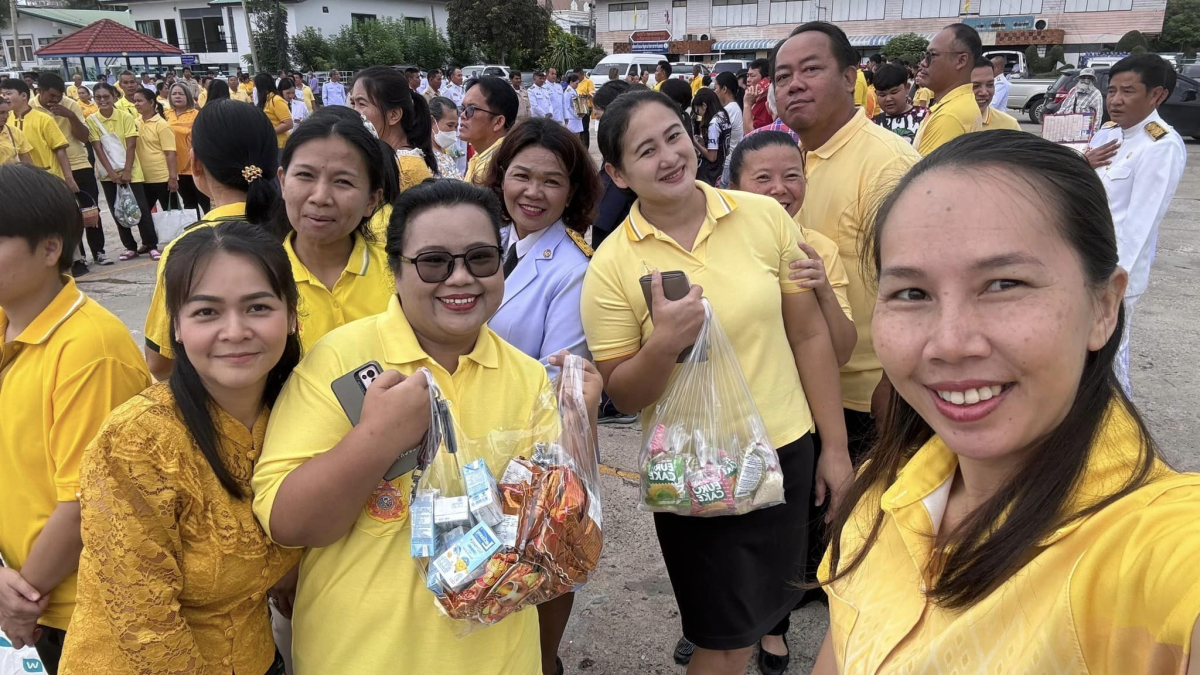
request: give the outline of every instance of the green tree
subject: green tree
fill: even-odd
[[[332,55],[329,43],[320,31],[314,27],[308,26],[291,39],[290,50],[291,60],[296,68],[303,70],[329,70],[332,64]]]
[[[1026,49],[1026,59],[1029,71],[1036,77],[1046,78],[1056,76],[1058,64],[1066,66],[1065,53],[1061,45],[1056,45],[1050,48],[1045,57],[1040,56],[1036,46],[1032,45]]]
[[[403,28],[403,42],[405,46],[404,50],[408,60],[424,69],[441,68],[447,65],[450,54],[450,47],[445,37],[434,28],[423,22],[419,22],[411,25],[405,24]]]
[[[1134,48],[1140,46],[1144,49],[1147,45],[1146,39],[1140,31],[1132,30],[1123,35],[1115,46],[1115,51],[1120,52],[1132,52]]]
[[[1159,46],[1166,50],[1178,50],[1190,57],[1195,57],[1197,49],[1200,45],[1200,0],[1167,0],[1164,22]]]
[[[254,31],[253,37],[256,56],[259,62],[255,64],[259,72],[275,73],[279,70],[290,70],[287,25],[287,10],[279,0],[255,0],[248,4]]]
[[[553,67],[562,74],[576,67],[590,68],[596,65],[606,54],[602,48],[590,46],[580,37],[563,31],[557,24],[550,22],[548,37],[539,65],[546,67]]]
[[[898,58],[914,66],[920,61],[921,55],[928,47],[928,39],[914,33],[908,33],[894,37],[885,44],[881,50],[881,56],[888,60]]]
[[[377,21],[365,21],[342,27],[338,34],[330,41],[331,61],[340,70],[355,70],[373,65],[397,65],[406,61],[403,39],[403,27],[399,21],[389,18]]]
[[[477,47],[470,37],[450,30],[448,36],[448,55],[449,61],[448,65],[461,67],[474,64],[481,60],[482,56]]]
[[[489,59],[515,67],[527,66],[541,53],[545,46],[551,21],[549,12],[535,0],[450,0],[447,6],[448,14],[448,29],[450,33],[472,40]]]

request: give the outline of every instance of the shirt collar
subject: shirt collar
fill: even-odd
[[[1161,122],[1161,118],[1158,113],[1157,109],[1151,111],[1151,113],[1139,123],[1127,129],[1122,129],[1123,136],[1127,139],[1131,137],[1136,133],[1143,129],[1146,125],[1152,122]]]
[[[246,213],[246,204],[243,202],[238,202],[214,208],[205,214],[205,220],[211,221],[223,218],[240,217],[244,217]]]
[[[385,359],[388,363],[399,364],[422,363],[422,365],[435,365],[434,361],[421,347],[410,324],[406,318],[398,297],[393,295],[378,324],[379,335],[384,348]],[[498,367],[499,356],[498,337],[484,324],[481,328],[474,347],[471,352],[459,358],[471,360],[483,367],[493,369]]]
[[[701,181],[695,181],[695,185],[705,194],[707,214],[707,221],[714,222],[736,210],[738,205],[730,193],[725,191],[719,190]],[[627,217],[624,222],[624,228],[629,239],[635,241],[639,241],[650,235],[659,237],[660,231],[651,224],[642,214],[640,210],[640,199],[633,204]],[[697,243],[702,239],[698,235]]]
[[[935,112],[949,102],[965,95],[973,97],[973,85],[969,83],[958,86],[951,90],[931,107],[931,112]]]
[[[516,239],[516,235],[515,226],[509,224],[505,237],[506,249],[516,242],[517,255],[518,259],[524,258],[527,253],[532,250],[538,242],[549,231],[561,223],[561,219],[553,225],[533,233],[527,236],[523,239]]]
[[[502,136],[493,143],[493,144],[483,151],[476,154],[476,157],[489,157],[499,146],[503,141],[506,136]]]
[[[360,276],[365,276],[369,270],[371,260],[367,244],[361,236],[353,236],[354,243],[343,272]],[[297,283],[314,281],[314,277],[300,260],[294,249],[293,241],[296,235],[293,231],[285,238],[284,247],[291,263],[293,275]]]
[[[866,126],[869,122],[862,107],[858,107],[848,122],[844,125],[820,147],[812,151],[816,156],[822,159],[829,159],[835,152],[848,143],[855,134]]]
[[[990,124],[993,110],[990,105],[983,109],[982,113],[982,124],[985,125]]]
[[[60,277],[65,284],[55,297],[30,324],[14,340],[30,345],[43,343],[50,338],[57,329],[85,303],[86,297],[77,287],[72,277],[64,275]],[[7,326],[7,314],[0,308],[0,327]]]

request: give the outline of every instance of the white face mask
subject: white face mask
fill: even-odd
[[[458,135],[456,131],[439,131],[435,136],[435,141],[443,150],[448,149],[458,142]]]
[[[1092,91],[1094,86],[1093,83],[1086,81],[1080,81],[1077,86],[1077,92],[1085,94],[1090,94]]]

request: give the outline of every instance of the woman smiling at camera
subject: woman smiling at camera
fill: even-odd
[[[872,323],[876,349],[895,391],[875,446],[834,521],[831,547],[820,573],[830,600],[830,625],[814,673],[928,672],[952,663],[968,672],[1200,673],[1196,620],[1200,613],[1200,587],[1193,570],[1200,553],[1200,476],[1173,472],[1162,460],[1142,418],[1117,385],[1112,365],[1121,338],[1126,272],[1119,268],[1116,239],[1102,183],[1079,154],[1020,131],[967,135],[943,146],[916,165],[881,206],[871,238],[879,294]]]
[[[156,384],[113,411],[83,457],[81,483],[83,553],[80,560],[78,597],[61,662],[62,675],[116,675],[227,672],[282,675],[282,662],[275,649],[268,617],[266,592],[295,565],[300,555],[271,544],[251,513],[250,479],[262,446],[270,409],[301,354],[295,330],[297,293],[283,248],[257,225],[233,222],[200,230],[179,241],[164,273],[175,365],[169,381]]]
[[[530,675],[541,670],[537,613],[528,609],[462,638],[441,615],[409,551],[408,506],[413,478],[407,473],[390,481],[381,479],[397,457],[418,445],[430,423],[427,378],[413,373],[427,367],[452,407],[457,423],[469,439],[481,439],[492,432],[528,429],[531,418],[556,412],[535,407],[548,380],[545,367],[501,339],[485,325],[503,299],[499,205],[492,192],[458,181],[435,181],[407,190],[395,203],[386,247],[397,293],[384,313],[337,328],[312,348],[280,396],[254,478],[256,515],[277,543],[305,547],[294,614],[294,660],[296,673],[393,673],[399,675]],[[359,424],[352,427],[329,383],[369,361],[378,361],[384,371],[366,392]],[[600,377],[592,366],[584,386],[589,411],[597,409]],[[512,457],[499,451],[494,460],[503,463]]]

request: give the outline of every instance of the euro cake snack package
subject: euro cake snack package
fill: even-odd
[[[520,429],[493,429],[481,438],[468,438],[454,416],[465,411],[453,411],[430,376],[430,429],[423,442],[412,492],[412,544],[409,551],[425,578],[433,600],[446,616],[457,622],[457,632],[462,636],[578,588],[597,567],[603,544],[599,474],[595,443],[583,394],[584,360],[573,356],[568,358],[556,383],[546,386],[533,406],[529,422]]]
[[[784,503],[783,478],[780,464],[732,347],[708,301],[704,299],[705,321],[695,345],[683,362],[677,365],[667,388],[654,407],[652,422],[646,429],[639,458],[642,497],[639,510],[700,517],[736,515]]]

